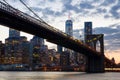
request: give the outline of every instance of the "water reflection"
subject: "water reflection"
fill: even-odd
[[[68,72],[70,73],[66,72],[0,72],[0,80],[63,80],[63,78],[64,78],[71,75],[73,76],[74,75],[81,74],[83,73],[75,72]]]
[[[0,72],[0,80],[120,80],[119,78],[120,78],[120,77],[119,77],[120,73],[101,73],[93,74],[89,74],[78,72]]]

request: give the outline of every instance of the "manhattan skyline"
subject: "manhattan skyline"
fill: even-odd
[[[119,58],[120,56],[119,51],[120,53],[120,40],[119,42],[120,26],[120,6],[119,7],[120,1],[118,0],[96,0],[98,1],[92,0],[80,0],[82,1],[77,0],[75,1],[71,0],[67,1],[59,0],[44,0],[46,1],[38,0],[35,1],[31,0],[23,0],[31,9],[35,12],[45,21],[54,27],[59,29],[63,31],[65,31],[65,22],[68,18],[68,14],[71,13],[71,19],[73,22],[74,35],[76,36],[83,35],[84,22],[88,21],[92,21],[93,22],[93,26],[94,32],[92,33],[101,33],[105,35],[105,41],[104,39],[105,47],[105,52],[106,56],[110,58],[115,57],[116,62],[120,62]],[[28,13],[31,15],[33,15],[27,8],[18,1],[20,0],[6,0],[10,5],[26,13]],[[1,35],[0,41],[1,39],[4,43],[4,39],[8,37],[8,28],[0,27],[0,37]],[[22,35],[26,35],[30,39],[33,37],[22,33]],[[19,5],[21,6],[16,6]],[[75,35],[78,34],[80,35]]]

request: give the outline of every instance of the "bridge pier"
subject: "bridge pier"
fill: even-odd
[[[91,56],[87,57],[86,70],[87,73],[104,73],[105,72],[104,67],[104,55],[102,56],[97,57],[95,56]]]

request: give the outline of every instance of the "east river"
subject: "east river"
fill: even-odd
[[[79,72],[9,72],[5,71],[7,72],[0,72],[0,80],[120,80],[120,73],[118,72],[108,72],[104,73],[90,74]]]

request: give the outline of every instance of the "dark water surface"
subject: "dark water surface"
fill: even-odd
[[[93,74],[88,74],[80,72],[0,72],[0,80],[120,80],[120,73],[118,72],[101,73]]]

